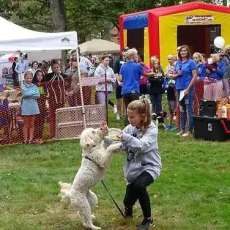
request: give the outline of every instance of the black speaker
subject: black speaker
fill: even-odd
[[[202,100],[200,104],[200,114],[201,118],[203,116],[212,117],[216,117],[217,105],[216,101],[208,101]]]
[[[194,116],[194,132],[193,134],[195,138],[207,140],[218,141],[223,141],[230,138],[230,135],[226,133],[225,129],[222,124],[221,119],[225,124],[227,129],[229,130],[230,128],[230,121],[225,120],[227,119],[222,119],[210,117],[198,117]]]

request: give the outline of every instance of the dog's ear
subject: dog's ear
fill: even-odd
[[[95,144],[94,140],[88,136],[82,136],[80,140],[80,144],[82,148],[90,148],[96,145]]]

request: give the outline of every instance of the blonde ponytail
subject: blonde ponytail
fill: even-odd
[[[147,128],[150,125],[151,121],[151,116],[150,105],[147,99],[145,98],[139,100],[135,100],[130,103],[129,104],[127,109],[131,111],[135,111],[142,116],[143,116],[143,120],[142,124],[143,128]]]

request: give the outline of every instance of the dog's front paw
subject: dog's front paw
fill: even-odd
[[[107,151],[111,152],[115,152],[116,151],[121,150],[122,146],[122,144],[120,141],[119,143],[115,143],[110,145],[107,149]]]

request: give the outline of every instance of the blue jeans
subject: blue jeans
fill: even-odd
[[[150,94],[150,98],[152,105],[152,112],[158,114],[161,112],[162,112],[162,94],[158,93],[153,93],[155,94]]]
[[[180,116],[180,130],[184,132],[188,132],[188,131],[192,132],[194,126],[193,121],[193,108],[194,92],[194,88],[192,88],[186,96],[179,102]],[[181,90],[178,90],[178,98],[180,94],[180,92]]]

